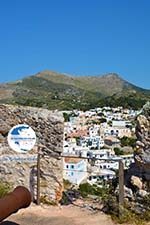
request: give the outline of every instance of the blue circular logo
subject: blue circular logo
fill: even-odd
[[[8,136],[8,143],[11,149],[12,149],[17,152],[22,153],[26,153],[31,150],[34,146],[36,142],[36,135],[33,129],[29,126],[25,124],[20,124],[15,126],[9,131]]]

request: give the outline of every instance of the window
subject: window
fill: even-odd
[[[66,164],[66,168],[69,168],[68,164],[67,166]]]
[[[71,165],[71,169],[74,169],[74,165]]]
[[[71,176],[74,176],[74,174],[75,173],[71,172]]]
[[[114,130],[111,130],[111,135],[114,135]]]

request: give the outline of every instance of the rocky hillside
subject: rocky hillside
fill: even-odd
[[[117,100],[117,104],[123,103],[127,103],[129,98],[130,105],[132,101],[139,106],[138,107],[142,106],[146,100],[149,100],[150,94],[150,90],[146,90],[136,86],[124,80],[116,74],[108,74],[100,76],[75,76],[63,74],[58,73],[50,71],[44,71],[32,76],[27,77],[22,80],[17,81],[0,85],[0,102],[23,105],[42,107],[52,109],[68,109],[79,108],[86,109],[97,106],[100,106],[104,103],[110,105],[113,97],[113,105]]]
[[[150,196],[150,134],[150,102],[147,102],[143,107],[140,114],[138,115],[136,123],[136,139],[137,137],[136,147],[134,151],[134,158],[135,162],[130,164],[130,166],[128,170],[124,172],[124,194],[123,192],[124,198],[124,202],[127,204],[124,204],[126,210],[130,211],[131,210],[135,217],[135,215],[139,215],[139,220],[140,216],[143,220],[149,221],[149,218],[145,215],[149,215],[150,205],[149,206]],[[118,194],[118,187],[117,186],[115,193],[117,197]],[[111,207],[114,207],[113,203]],[[143,223],[146,224],[148,223]]]
[[[121,78],[118,74],[114,73],[107,74],[103,75],[91,76],[75,76],[63,74],[58,73],[50,71],[44,71],[39,73],[35,76],[45,78],[55,83],[59,83],[71,85],[82,89],[88,91],[96,92],[100,93],[104,96],[111,96],[111,95],[119,93],[125,90],[127,91],[136,92],[140,91],[145,93],[146,94],[150,94],[150,90],[148,91],[144,89],[138,87],[128,82]]]

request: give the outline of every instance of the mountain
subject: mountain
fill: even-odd
[[[87,91],[98,92],[96,91],[103,93],[104,96],[109,96],[115,94],[124,90],[136,91],[139,90],[139,91],[147,93],[147,91],[148,90],[143,89],[131,84],[128,82],[122,79],[118,74],[112,73],[104,75],[90,76],[75,76],[63,74],[58,73],[50,71],[44,71],[39,73],[35,76],[39,77],[44,78],[51,81],[55,83],[60,83],[65,84],[72,85],[85,90]],[[149,93],[150,93],[150,89],[148,92]]]
[[[150,100],[150,91],[136,86],[128,82],[123,79],[118,75],[114,73],[104,75],[92,76],[76,76],[49,71],[44,71],[36,74],[32,76],[28,76],[21,80],[13,82],[1,84],[0,87],[0,103],[6,103],[35,106],[47,108],[52,109],[61,109],[65,110],[68,109],[79,108],[86,109],[98,106],[107,105],[113,106],[117,105],[130,106],[136,108],[140,107],[146,102],[144,101]]]

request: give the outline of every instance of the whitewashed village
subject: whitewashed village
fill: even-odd
[[[103,184],[104,185],[108,185],[111,180],[116,177],[116,172],[118,169],[119,164],[119,160],[122,160],[124,164],[124,169],[128,169],[129,165],[134,162],[133,154],[136,140],[135,135],[135,127],[134,123],[136,116],[141,112],[129,109],[123,109],[123,107],[112,108],[108,107],[104,107],[102,108],[95,108],[85,112],[78,110],[64,112],[65,118],[64,138],[63,167],[63,176],[64,180],[69,180],[73,185],[78,185],[83,182],[87,182],[92,185],[94,184],[101,188]],[[123,140],[132,140],[131,144],[123,143]]]
[[[119,206],[125,207],[124,201],[134,207],[135,212],[141,213],[149,203],[149,179],[149,157],[147,154],[147,147],[150,123],[150,103],[147,102],[142,109],[137,111],[120,107],[114,108],[106,107],[93,109],[86,111],[77,110],[69,111],[50,111],[46,109],[20,106],[1,105],[0,109],[2,117],[1,128],[1,152],[2,156],[1,173],[1,179],[6,182],[10,181],[12,185],[18,186],[22,185],[28,188],[32,194],[33,200],[33,210],[39,207],[49,207],[55,204],[63,210],[77,210],[73,206],[80,207],[93,213],[91,219],[95,214],[95,219],[100,218],[102,212],[107,214],[113,209],[118,219],[122,218]],[[17,154],[8,146],[6,135],[13,125],[20,123],[23,124],[27,120],[32,128],[33,126],[37,135],[40,146],[34,148],[31,152]],[[118,202],[118,187],[119,189],[119,195],[123,197],[123,203]],[[2,219],[7,217],[7,215],[2,215]],[[120,169],[122,162],[124,168]],[[125,181],[120,182],[121,178]],[[44,213],[46,208],[43,208]],[[141,198],[143,202],[141,205]],[[105,218],[108,217],[104,214]],[[121,170],[123,175],[121,176]]]

